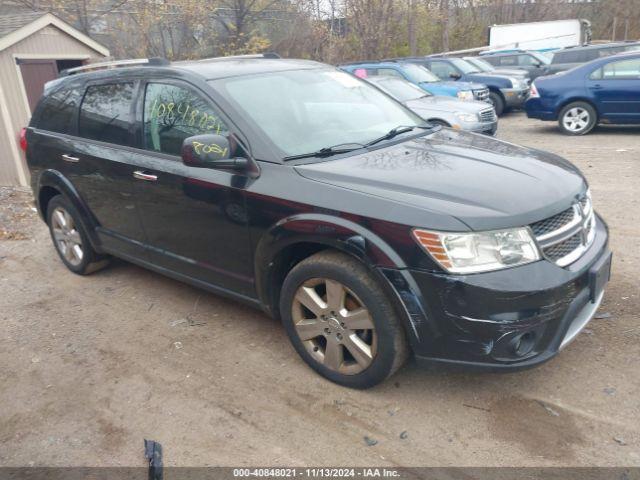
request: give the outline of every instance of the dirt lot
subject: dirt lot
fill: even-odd
[[[387,383],[368,391],[350,391],[319,378],[299,360],[278,323],[251,309],[122,262],[85,279],[67,272],[55,254],[46,229],[31,209],[29,192],[0,189],[0,466],[143,465],[142,438],[152,438],[163,443],[167,465],[388,465],[392,466],[579,465],[640,465],[640,302],[638,282],[640,260],[640,129],[602,128],[583,138],[568,138],[559,134],[554,125],[528,120],[519,112],[501,119],[499,138],[561,153],[582,168],[591,183],[595,206],[609,223],[614,254],[614,275],[598,318],[557,358],[534,370],[508,374],[478,374],[423,371],[410,364]],[[368,447],[365,436],[378,442]]]

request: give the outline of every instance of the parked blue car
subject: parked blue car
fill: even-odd
[[[525,106],[528,117],[549,121],[558,121],[561,132],[571,135],[583,135],[592,130],[597,123],[616,124],[640,124],[640,53],[624,53],[599,59],[564,72],[536,79],[532,85],[530,97]]]
[[[514,76],[490,74],[481,71],[475,66],[460,57],[428,57],[408,57],[399,60],[412,62],[424,67],[443,80],[451,79],[457,81],[482,83],[488,87],[487,95],[483,100],[492,104],[498,116],[502,115],[507,108],[521,108],[528,97],[529,91],[529,84],[524,80]]]
[[[451,81],[442,81],[427,69],[412,63],[404,62],[370,62],[368,63],[357,63],[340,65],[339,68],[361,78],[366,78],[372,76],[392,76],[402,78],[418,86],[431,95],[456,97],[462,100],[470,101],[480,99],[480,96],[484,100],[488,91],[484,85],[472,83]]]

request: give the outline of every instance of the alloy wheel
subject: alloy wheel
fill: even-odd
[[[369,311],[363,303],[349,288],[337,281],[325,278],[314,278],[308,280],[298,288],[294,297],[292,308],[292,316],[297,334],[312,358],[329,369],[345,375],[355,375],[369,367],[375,358],[377,345],[377,336],[374,324]]]
[[[71,265],[76,266],[80,265],[84,256],[84,251],[80,234],[76,228],[73,218],[66,210],[59,206],[55,208],[51,217],[51,225],[53,237],[57,248],[61,254]]]
[[[565,114],[562,121],[565,128],[570,131],[575,132],[579,132],[587,128],[589,124],[590,120],[590,116],[589,112],[585,109],[580,107],[575,107],[568,110]]]

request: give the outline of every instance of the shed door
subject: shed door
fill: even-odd
[[[58,78],[58,70],[55,60],[41,60],[19,59],[18,61],[23,79],[24,84],[31,113],[33,113],[38,101],[43,93],[45,83]]]

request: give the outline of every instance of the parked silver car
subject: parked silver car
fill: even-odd
[[[413,111],[429,122],[462,130],[491,135],[495,135],[498,123],[497,116],[493,107],[484,102],[476,101],[463,101],[450,97],[432,95],[413,84],[403,79],[389,76],[374,76],[364,79],[405,105]]]

